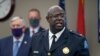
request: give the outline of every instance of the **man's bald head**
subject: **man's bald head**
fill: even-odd
[[[55,6],[50,7],[48,10],[47,16],[49,16],[53,14],[54,12],[58,11],[62,11],[63,14],[64,12],[64,10],[59,6],[57,5],[53,5]]]

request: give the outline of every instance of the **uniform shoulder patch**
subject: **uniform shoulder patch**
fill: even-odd
[[[71,33],[81,37],[84,37],[84,35],[79,33],[72,30],[69,30],[70,32]]]

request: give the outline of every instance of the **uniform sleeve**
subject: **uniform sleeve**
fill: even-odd
[[[0,56],[1,56],[1,39],[0,41]]]
[[[77,56],[90,56],[89,53],[89,48],[87,42],[86,38],[85,40],[84,38],[80,43],[80,49],[78,53],[80,54]]]
[[[0,38],[0,56],[2,56],[1,48],[2,44],[2,40]]]

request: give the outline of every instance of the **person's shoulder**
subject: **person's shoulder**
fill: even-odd
[[[40,27],[40,31],[44,31],[45,29],[45,27],[44,29],[41,25]]]
[[[42,32],[37,33],[33,36],[31,40],[32,46],[36,46],[38,43],[42,43],[43,37],[45,31],[40,31]]]
[[[41,30],[41,31],[37,33],[36,32],[34,36],[38,36],[42,35],[47,31],[45,30]]]
[[[46,30],[42,30],[42,31],[35,34],[32,38],[33,39],[41,39],[43,35],[44,35]]]
[[[72,30],[69,30],[71,36],[75,39],[80,40],[78,41],[85,40],[86,40],[86,37],[83,35],[79,33]]]
[[[7,37],[3,37],[1,40],[0,38],[0,43],[4,42],[9,41],[10,38],[11,40],[12,36],[6,36]]]

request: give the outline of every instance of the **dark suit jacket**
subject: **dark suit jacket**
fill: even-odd
[[[49,42],[48,35],[48,31],[45,31],[34,36],[36,37],[33,39],[32,40],[32,45],[30,49],[29,56],[50,56],[48,55],[53,56],[89,56],[89,53],[88,48],[84,48],[84,42],[85,38],[78,35],[74,33],[69,31],[66,29],[65,30],[62,34],[61,36],[53,47],[51,47],[50,51],[49,48]]]
[[[30,29],[28,28],[26,28],[25,33],[26,34],[30,36]],[[45,30],[44,28],[40,27],[37,33],[38,33]]]
[[[11,36],[9,36],[5,38],[0,40],[0,56],[12,56],[13,54],[13,37]],[[28,56],[28,54],[30,46],[30,38],[26,35],[25,35],[21,45],[18,52],[17,56]],[[25,43],[26,42],[28,43]]]

